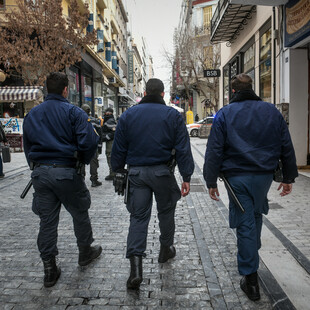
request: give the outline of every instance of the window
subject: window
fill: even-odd
[[[259,67],[260,71],[260,96],[264,101],[271,102],[271,29],[269,28],[260,38],[260,63]]]
[[[252,78],[253,84],[253,90],[255,90],[255,44],[253,44],[244,52],[243,57],[243,72],[247,74]]]
[[[205,68],[208,69],[214,69],[213,58],[213,46],[208,46],[204,48],[204,60]]]
[[[0,9],[4,8],[5,6],[5,0],[0,0]]]
[[[212,6],[207,6],[209,7],[204,7],[203,10],[203,18],[204,28],[206,28],[210,27],[210,23],[212,18]]]
[[[79,93],[79,77],[77,68],[73,67],[69,70],[68,74],[69,84],[69,102],[77,106],[79,106],[79,100],[80,102]]]

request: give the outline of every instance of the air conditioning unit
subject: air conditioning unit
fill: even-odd
[[[116,83],[116,78],[115,77],[111,77],[109,78],[108,79],[110,84],[112,84]]]

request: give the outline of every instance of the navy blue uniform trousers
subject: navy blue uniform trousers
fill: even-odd
[[[175,229],[175,221],[174,217],[175,213],[176,203],[181,197],[181,193],[174,176],[166,165],[162,165],[146,166],[138,166],[130,167],[128,172],[129,178],[129,193],[128,197],[127,208],[130,213],[130,224],[127,241],[127,250],[126,257],[128,258],[134,255],[141,256],[145,256],[145,252],[147,243],[147,239],[148,225],[150,220],[153,200],[153,192],[157,203],[157,208],[160,232],[160,243],[165,246],[173,245]]]
[[[246,212],[242,213],[229,196],[229,222],[231,228],[236,228],[238,253],[237,256],[238,268],[240,275],[248,275],[257,271],[259,266],[259,256],[258,251],[261,245],[262,214],[267,214],[269,210],[267,195],[273,179],[273,174],[267,174],[265,175],[255,175],[235,176],[227,178],[236,195],[241,203]]]
[[[37,243],[41,258],[47,260],[54,257],[58,254],[57,243],[57,231],[59,220],[59,215],[62,203],[73,219],[74,230],[78,246],[85,246],[89,245],[93,242],[92,229],[88,212],[91,202],[90,194],[85,184],[84,179],[81,175],[78,175],[75,168],[59,168],[41,165],[35,168],[32,174],[32,180],[35,191],[33,199],[32,208],[33,212],[40,217],[40,226]]]

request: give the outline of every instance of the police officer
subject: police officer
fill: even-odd
[[[152,201],[154,192],[157,205],[160,233],[160,249],[158,263],[164,263],[177,254],[174,245],[175,222],[174,218],[176,203],[182,196],[186,196],[190,190],[190,180],[194,167],[189,138],[182,116],[178,111],[166,105],[164,99],[164,86],[161,80],[153,78],[147,82],[145,95],[138,105],[131,107],[122,114],[118,122],[112,150],[111,162],[113,171],[117,172],[115,180],[116,185],[118,176],[124,173],[125,163],[129,168],[128,172],[130,185],[127,204],[127,208],[130,213],[130,224],[128,236],[126,257],[130,259],[131,271],[127,283],[127,289],[138,289],[142,281],[142,259],[145,255],[148,225],[151,214]],[[168,165],[172,159],[173,150],[175,150],[176,161],[183,180],[181,191],[178,186],[172,170]]]
[[[219,193],[217,187],[217,179],[220,174],[224,174],[245,210],[244,214],[230,195],[229,196],[229,223],[231,228],[236,228],[238,251],[237,259],[239,272],[242,277],[239,285],[248,298],[255,301],[260,299],[257,270],[259,266],[259,251],[261,244],[262,214],[267,214],[269,209],[267,195],[273,179],[273,173],[280,158],[283,164],[283,180],[277,190],[283,189],[279,195],[284,196],[290,193],[292,189],[292,184],[298,175],[295,154],[293,146],[286,122],[281,114],[273,104],[261,100],[254,92],[252,88],[252,80],[250,76],[245,74],[240,74],[232,79],[231,86],[234,94],[229,104],[221,109],[216,115],[214,119],[206,150],[203,175],[206,181],[210,197],[215,200],[219,200]]]
[[[98,161],[99,153],[98,148],[102,147],[101,146],[102,140],[102,135],[101,120],[98,118],[93,117],[90,115],[91,109],[89,105],[88,104],[84,104],[80,107],[84,110],[88,116],[88,121],[91,123],[98,134],[100,138],[99,137],[98,147],[94,156],[91,160],[90,163],[90,174],[91,186],[94,187],[101,186],[102,182],[98,181],[98,177],[99,159]],[[83,172],[85,176],[85,169]]]
[[[48,94],[45,101],[31,110],[24,119],[23,128],[24,152],[29,165],[34,167],[31,177],[35,192],[32,207],[33,212],[40,217],[40,228],[37,243],[44,266],[44,286],[49,287],[55,285],[61,273],[60,269],[56,264],[55,258],[58,254],[57,243],[57,230],[61,203],[72,216],[75,234],[79,251],[78,265],[85,266],[100,255],[102,251],[101,246],[91,246],[93,240],[92,228],[88,212],[91,202],[90,194],[85,184],[83,176],[78,174],[77,167],[77,156],[82,164],[88,164],[94,155],[96,151],[99,138],[92,126],[87,120],[87,116],[83,110],[69,103],[67,99],[68,93],[68,77],[63,73],[50,73],[47,78],[46,83]]]
[[[111,166],[111,156],[113,141],[117,123],[116,122],[113,114],[114,110],[110,107],[105,110],[102,131],[102,141],[107,143],[106,144],[106,149],[105,154],[106,152],[106,157],[109,168],[109,175],[105,176],[105,180],[109,181],[113,180],[114,176],[114,173]]]

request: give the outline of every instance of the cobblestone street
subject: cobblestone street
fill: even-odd
[[[43,288],[43,267],[36,244],[40,219],[31,212],[32,188],[24,200],[19,197],[30,178],[30,173],[23,153],[12,153],[12,162],[4,165],[5,178],[0,181],[0,309],[108,309],[249,309],[302,309],[279,288],[274,296],[267,288],[279,279],[272,278],[272,270],[268,269],[268,259],[261,261],[260,272],[262,285],[260,302],[251,302],[239,288],[240,277],[236,265],[236,239],[233,231],[227,225],[227,205],[224,189],[220,189],[222,202],[216,204],[209,198],[202,176],[202,166],[206,140],[194,139],[193,150],[196,166],[192,179],[190,195],[178,202],[176,213],[176,228],[175,243],[177,254],[174,259],[165,264],[159,264],[157,260],[159,252],[159,232],[155,204],[149,228],[147,254],[143,262],[143,280],[140,291],[127,291],[126,284],[129,273],[129,262],[125,257],[127,231],[129,223],[129,215],[123,202],[123,197],[116,195],[111,182],[104,181],[107,171],[105,154],[100,155],[99,180],[103,182],[102,186],[94,188],[90,187],[88,166],[86,180],[91,193],[92,201],[90,212],[95,240],[94,244],[100,244],[103,248],[102,256],[86,267],[78,267],[78,253],[70,215],[62,208],[58,233],[59,262],[63,273],[53,288]],[[306,190],[310,184],[309,178],[303,175],[296,181],[296,193],[281,202],[275,190],[270,191],[271,202],[277,203],[284,209],[280,216],[272,209],[268,217],[270,224],[282,233],[303,254],[306,281],[304,289],[309,287],[309,227],[309,213],[303,211],[309,207],[309,194]],[[301,192],[297,212],[295,212],[296,198]],[[180,175],[176,173],[177,179],[180,185]],[[286,266],[281,266],[284,274]],[[273,259],[279,254],[274,252]]]

